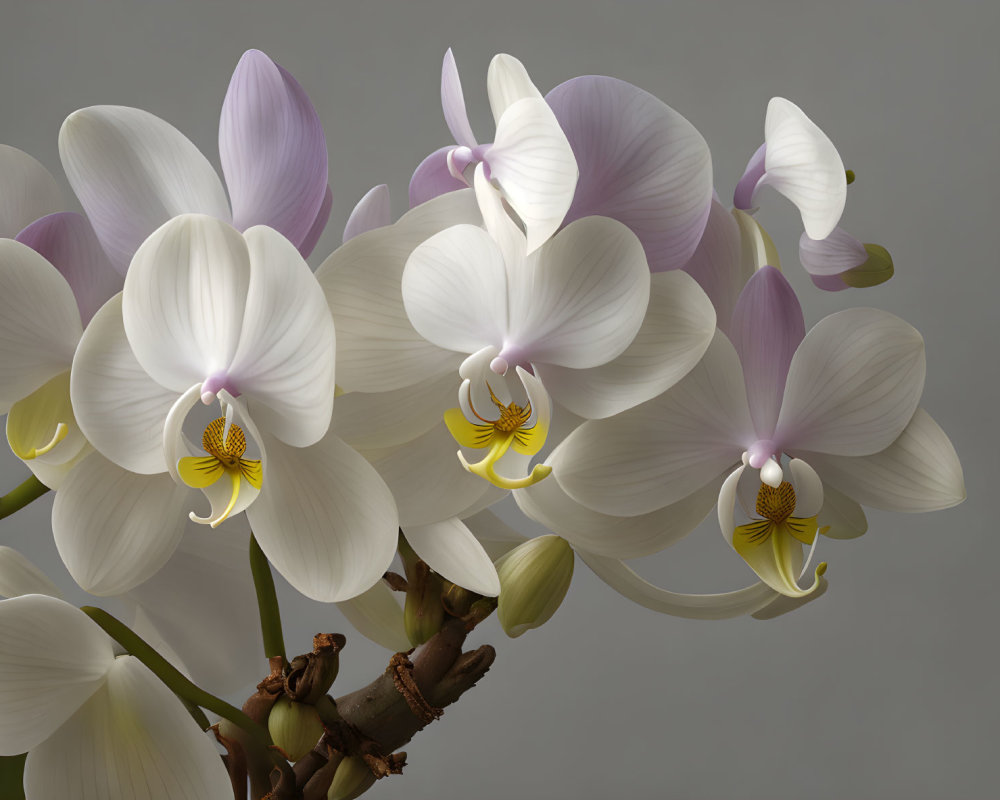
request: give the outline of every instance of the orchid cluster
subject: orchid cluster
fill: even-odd
[[[703,619],[784,614],[822,594],[828,583],[813,551],[866,532],[865,507],[907,512],[942,510],[965,498],[961,466],[947,435],[919,405],[926,372],[922,336],[903,319],[871,307],[848,308],[809,327],[756,207],[782,194],[802,219],[798,259],[820,291],[875,286],[894,274],[889,253],[838,228],[853,178],[831,140],[796,104],[776,96],[765,109],[764,140],[735,184],[732,209],[716,193],[708,144],[683,116],[640,88],[610,77],[577,77],[542,95],[518,59],[498,54],[488,68],[487,95],[496,125],[491,142],[481,144],[471,129],[455,59],[445,54],[440,100],[452,140],[419,163],[409,184],[409,210],[393,222],[387,186],[373,187],[350,214],[341,245],[313,271],[308,264],[339,195],[328,183],[327,143],[315,108],[296,79],[258,50],[240,59],[222,105],[218,139],[222,178],[180,130],[142,109],[99,105],[72,112],[58,133],[62,167],[83,213],[71,211],[51,173],[25,152],[0,146],[0,348],[0,397],[10,448],[34,475],[0,501],[4,516],[53,489],[52,532],[71,578],[108,609],[70,606],[40,569],[10,548],[0,549],[0,642],[0,755],[29,800],[54,798],[352,798],[403,765],[397,749],[486,673],[494,657],[488,646],[462,654],[464,636],[494,611],[511,638],[546,623],[567,595],[576,556],[622,596],[667,614]],[[330,693],[344,636],[319,634],[308,654],[286,657],[270,568],[305,596],[338,607],[358,632],[395,653],[388,671],[365,689],[334,699]],[[714,510],[722,536],[748,568],[747,586],[723,593],[683,594],[646,582],[625,561],[661,551],[693,531]],[[526,540],[490,509],[509,495],[507,513],[519,512],[551,532]],[[241,712],[216,697],[260,682]]]

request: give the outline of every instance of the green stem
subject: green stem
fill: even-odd
[[[139,636],[115,617],[100,608],[84,606],[82,610],[110,636],[146,666],[169,688],[182,700],[201,707],[229,720],[266,746],[271,744],[270,736],[266,729],[256,723],[240,710],[198,687],[183,675]]]
[[[6,517],[14,513],[50,491],[49,487],[42,483],[36,476],[32,475],[20,485],[0,498],[0,518]]]
[[[280,615],[271,568],[255,537],[251,534],[250,545],[250,564],[256,591],[265,657],[269,658],[281,657],[283,664],[287,662]]]

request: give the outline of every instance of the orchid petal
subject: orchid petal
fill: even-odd
[[[151,577],[167,562],[179,543],[185,527],[185,504],[189,502],[189,488],[175,483],[167,474],[146,476],[128,472],[94,452],[66,477],[57,493],[52,513],[52,523],[56,546],[63,561],[76,582],[88,592],[102,596],[121,594]]]
[[[743,268],[748,269],[752,272],[760,269],[765,266],[771,266],[780,270],[780,261],[776,246],[770,236],[760,223],[751,215],[739,209],[733,209],[731,213],[739,228]]]
[[[867,532],[868,524],[864,511],[858,503],[834,488],[828,481],[823,487],[823,505],[818,515],[818,523],[822,534],[833,539],[852,539],[860,536]]]
[[[638,239],[621,223],[602,217],[589,217],[572,223],[542,249],[522,281],[511,281],[510,316],[505,344],[525,349],[531,362],[581,369],[598,366],[611,360],[625,351],[640,329],[649,303],[650,281],[643,251]]]
[[[515,279],[520,277],[527,263],[527,245],[525,235],[517,223],[507,211],[501,194],[489,182],[485,175],[485,165],[481,163],[476,165],[474,172],[474,188],[476,200],[483,219],[483,225],[500,250],[509,275]]]
[[[12,146],[0,144],[0,184],[4,190],[0,198],[0,237],[13,238],[17,233],[34,220],[57,211],[64,206],[58,184],[46,168],[32,156]]]
[[[829,587],[829,581],[823,576],[819,576],[816,588],[807,595],[799,597],[790,597],[786,595],[779,595],[770,603],[751,615],[754,619],[764,621],[774,619],[794,611],[824,595]]]
[[[210,734],[200,730],[178,698],[135,657],[124,656],[115,660],[105,683],[52,737],[30,752],[25,767],[24,781],[26,796],[41,798],[71,797],[86,800],[217,800],[232,793],[231,783]]]
[[[130,471],[146,474],[164,472],[167,468],[163,453],[163,426],[168,413],[178,398],[177,393],[164,389],[148,376],[133,354],[125,333],[121,310],[122,300],[120,293],[100,309],[86,329],[77,349],[71,373],[71,398],[78,422],[89,441],[108,458]]]
[[[0,412],[6,412],[14,402],[26,396],[63,371],[72,360],[74,351],[82,332],[79,312],[70,287],[56,269],[40,255],[27,246],[9,239],[0,239],[0,360]]]
[[[286,443],[299,447],[311,445],[323,437],[329,425],[335,388],[334,369],[336,346],[333,320],[321,286],[291,242],[269,227],[257,226],[245,232],[250,267],[250,277],[238,348],[227,371],[229,378],[253,405],[256,422]]]
[[[469,529],[461,520],[453,517],[442,521],[420,526],[404,526],[404,532],[407,540],[417,555],[435,571],[446,579],[480,595],[494,597],[500,594],[499,577],[488,554]]]
[[[777,597],[777,593],[761,582],[740,590],[716,594],[688,594],[672,592],[658,587],[644,579],[620,560],[599,556],[582,551],[576,551],[581,558],[601,580],[628,599],[646,608],[673,616],[691,619],[716,620],[733,618],[751,614],[767,605]]]
[[[231,226],[212,217],[188,214],[173,219],[161,227],[144,242],[136,253],[126,278],[122,304],[124,327],[133,352],[145,371],[163,387],[179,392],[185,391],[191,384],[225,372],[232,364],[240,339],[251,278],[250,258],[246,240]]]
[[[793,289],[780,271],[769,265],[758,270],[749,280],[740,294],[733,312],[730,337],[740,357],[745,379],[750,412],[758,439],[768,439],[772,437],[779,412],[790,362],[805,333],[805,325],[801,307]]]
[[[811,465],[799,458],[793,458],[788,462],[789,481],[794,488],[796,499],[795,516],[806,518],[816,516],[819,512],[823,505],[824,491],[821,479]]]
[[[486,155],[491,181],[496,181],[505,198],[524,224],[529,254],[535,251],[559,229],[572,202],[578,176],[577,166],[573,151],[552,110],[542,98],[524,98],[507,107],[497,125],[495,140]]]
[[[855,501],[871,507],[892,511],[919,512],[949,508],[963,501],[966,495],[962,468],[954,448],[946,434],[927,412],[918,408],[901,434],[889,446],[875,454],[852,458],[820,453],[801,453],[821,473],[823,479]]]
[[[704,233],[694,253],[683,269],[694,278],[709,297],[715,309],[718,327],[725,333],[729,334],[732,315],[738,296],[753,273],[753,266],[742,257],[742,246],[739,226],[733,216],[718,201],[713,201]]]
[[[346,242],[358,235],[373,229],[390,225],[392,221],[391,217],[389,189],[387,185],[381,184],[370,189],[358,203],[353,210],[345,226],[342,242]]]
[[[231,196],[233,226],[242,232],[255,225],[266,225],[276,230],[297,246],[306,239],[324,199],[328,181],[326,141],[318,115],[304,90],[289,73],[259,50],[247,50],[235,68],[221,111],[219,131],[219,149],[222,168]]]
[[[251,575],[246,565],[249,537],[248,524],[239,516],[208,533],[203,526],[187,521],[183,536],[171,559],[151,578],[129,591],[128,596],[136,604],[159,635],[169,642],[196,684],[215,694],[239,691],[259,680],[259,672],[265,661],[260,643],[255,592]]]
[[[487,510],[483,510],[463,519],[463,521],[479,542],[490,557],[494,562],[511,550],[526,541],[526,537],[504,522],[494,512]]]
[[[414,172],[409,183],[408,195],[410,208],[412,209],[443,194],[467,188],[466,182],[458,179],[453,176],[448,164],[448,156],[454,149],[453,144],[438,149],[423,159]]]
[[[28,463],[37,462],[53,465],[63,464],[75,458],[88,444],[74,417],[70,396],[70,371],[66,371],[52,379],[30,395],[14,404],[8,414],[6,427],[7,439],[14,454]]]
[[[713,190],[711,156],[705,139],[685,118],[652,95],[628,83],[610,77],[586,76],[575,78],[554,88],[546,97],[566,133],[579,164],[580,177],[566,223],[590,215],[608,216],[618,220],[634,231],[642,243],[652,272],[682,268],[696,251],[709,214]]]
[[[70,285],[76,300],[84,328],[98,309],[113,295],[122,290],[123,278],[111,265],[90,224],[82,215],[70,212],[64,212],[49,215],[35,221],[17,234],[16,240],[30,247],[48,260],[63,276]]]
[[[441,82],[441,97],[442,107],[446,123],[456,143],[471,148],[477,147],[477,143],[469,122],[462,88],[454,56],[450,47],[446,52],[443,60]]]
[[[48,738],[76,712],[102,685],[115,660],[111,639],[80,610],[59,599],[41,595],[27,595],[0,602],[0,639],[4,643],[0,656],[0,755],[16,755],[32,749]],[[57,797],[62,795],[42,795],[36,797]]]
[[[381,579],[368,590],[349,600],[338,602],[337,607],[352,626],[360,633],[373,642],[393,652],[406,652],[412,647],[406,634],[403,610],[395,598],[395,594]]]
[[[271,437],[266,440],[268,459],[264,490],[246,513],[262,550],[278,571],[302,594],[325,603],[345,600],[364,592],[380,579],[395,554],[398,535],[398,519],[392,495],[372,466],[339,438],[331,434],[308,448],[292,448]]]
[[[203,213],[229,222],[231,217],[223,186],[211,164],[185,136],[168,123],[140,109],[116,106],[95,106],[76,111],[65,120],[59,134],[59,151],[66,174],[112,264],[123,274],[142,241],[169,219],[183,213]]]
[[[830,139],[794,104],[784,98],[774,97],[769,102],[765,119],[765,173],[756,186],[770,185],[794,203],[799,210],[805,231],[810,238],[823,239],[830,235],[838,223],[845,205],[847,186],[845,169],[839,154]]]
[[[303,241],[298,245],[298,249],[303,258],[308,258],[316,246],[325,229],[331,213],[333,200],[331,188],[327,186],[322,203],[309,231]]]
[[[528,516],[569,541],[573,546],[599,556],[624,559],[634,558],[658,552],[683,538],[705,519],[715,504],[722,478],[721,474],[690,495],[662,508],[643,514],[625,517],[600,513],[578,503],[568,496],[556,480],[543,480],[528,488],[513,492],[519,507]]]
[[[838,226],[829,236],[820,240],[811,239],[804,231],[799,240],[799,257],[804,268],[813,276],[835,276],[866,262],[869,256],[863,244]]]
[[[809,331],[792,358],[775,436],[785,449],[818,451],[834,455],[853,456],[869,455],[885,449],[902,433],[917,407],[923,386],[926,369],[922,337],[913,327],[888,312],[867,308],[855,308],[838,312],[823,319]]]
[[[741,369],[734,349],[724,335],[718,332],[701,362],[678,384],[650,401],[608,419],[586,422],[567,438],[548,459],[556,479],[571,498],[596,511],[621,517],[648,513],[681,500],[713,480],[720,472],[738,461],[752,433]]]
[[[316,274],[325,292],[336,323],[337,341],[337,381],[347,391],[377,392],[398,389],[456,369],[462,358],[426,341],[414,328],[406,314],[401,293],[401,278],[407,258],[420,243],[451,225],[482,222],[471,191],[450,194],[412,210],[394,224],[356,237],[334,252],[320,267]]]
[[[519,60],[507,54],[496,54],[491,61],[487,75],[487,92],[494,120],[498,127],[505,110],[519,100],[529,98],[543,99],[541,94],[528,75],[526,69]],[[460,145],[468,143],[455,138]],[[475,143],[467,146],[475,147]]]
[[[606,418],[652,398],[673,386],[697,364],[711,343],[715,330],[715,313],[710,301],[692,278],[679,271],[652,274],[649,305],[638,333],[622,354],[603,365],[585,370],[577,370],[546,364],[536,364],[536,371],[555,400],[574,413],[589,419]]]
[[[61,593],[52,581],[32,562],[18,551],[6,546],[0,546],[0,598],[11,598],[30,594],[45,595],[61,599]]]
[[[438,347],[469,353],[503,340],[507,313],[507,275],[501,252],[491,237],[482,229],[472,225],[455,225],[433,236],[415,249],[407,261],[402,276],[401,288],[406,313],[417,332]]]

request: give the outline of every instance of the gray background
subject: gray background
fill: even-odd
[[[404,210],[408,175],[424,154],[449,141],[437,99],[440,62],[446,46],[454,46],[477,133],[487,139],[492,125],[485,96],[485,70],[493,53],[506,50],[522,59],[542,91],[581,73],[609,74],[642,86],[682,112],[702,131],[713,151],[717,188],[725,199],[760,140],[768,97],[781,94],[800,104],[833,139],[858,181],[851,190],[843,225],[858,237],[886,245],[896,259],[897,276],[878,289],[827,295],[812,289],[796,262],[797,214],[774,194],[761,212],[806,308],[807,325],[846,305],[876,305],[902,315],[925,335],[929,371],[923,404],[950,434],[964,463],[969,499],[955,510],[916,516],[872,513],[870,533],[858,541],[823,542],[831,588],[824,598],[778,621],[693,622],[661,616],[624,601],[580,566],[565,605],[547,627],[508,641],[493,621],[475,635],[499,646],[497,665],[482,683],[412,744],[405,777],[385,780],[368,796],[428,798],[984,798],[995,797],[997,696],[996,590],[998,198],[998,5],[925,3],[488,3],[4,3],[0,41],[0,141],[28,150],[59,174],[55,137],[66,113],[97,102],[141,106],[176,124],[215,162],[218,112],[232,69],[245,48],[261,48],[299,78],[318,108],[328,135],[335,202],[331,223],[316,255],[331,252],[353,203],[374,183],[390,183],[396,216]],[[639,569],[682,591],[721,591],[745,585],[752,576],[708,525]],[[2,541],[21,548],[68,584],[50,540],[46,500],[0,525]],[[285,591],[291,650],[306,650],[313,631],[344,627],[334,611],[295,600]],[[345,690],[375,677],[386,655],[354,635],[339,679]],[[14,485],[25,471],[7,454],[0,489]]]

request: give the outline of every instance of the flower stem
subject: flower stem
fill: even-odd
[[[264,650],[266,658],[281,657],[283,664],[287,662],[280,615],[271,568],[255,537],[251,534],[250,545],[250,564],[257,596]]]
[[[269,733],[240,710],[195,685],[182,674],[140,637],[118,619],[99,608],[84,606],[82,610],[110,636],[146,666],[187,705],[199,706],[229,720],[266,746],[271,744]]]
[[[0,498],[0,519],[9,516],[32,502],[51,490],[35,476],[32,475],[17,487]]]

